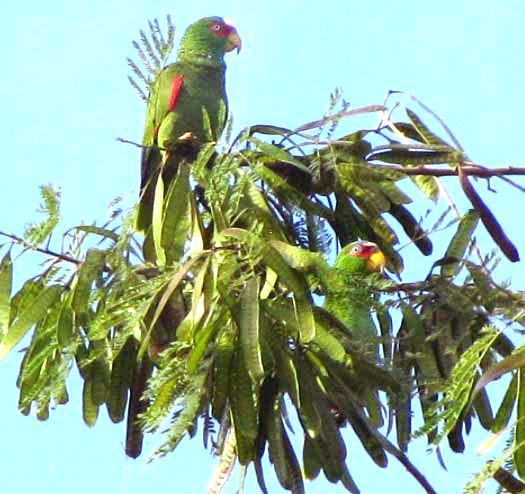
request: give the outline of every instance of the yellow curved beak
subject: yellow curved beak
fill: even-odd
[[[384,254],[378,247],[376,251],[375,249],[367,259],[366,264],[366,268],[368,272],[377,272],[382,274],[384,271],[386,263],[386,259]]]
[[[228,52],[233,50],[237,47],[237,53],[239,53],[241,49],[242,43],[240,38],[235,28],[232,28],[231,32],[228,35],[226,39],[226,44],[225,51]]]

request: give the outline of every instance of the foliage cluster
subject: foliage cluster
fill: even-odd
[[[20,412],[28,415],[33,407],[39,419],[48,419],[50,407],[67,402],[67,378],[76,366],[83,380],[83,419],[91,427],[103,406],[113,422],[122,422],[128,409],[127,454],[140,455],[143,431],[155,431],[169,423],[156,455],[171,453],[185,436],[194,436],[200,423],[205,440],[224,456],[218,474],[223,479],[236,455],[242,465],[253,464],[261,490],[266,491],[261,459],[266,450],[282,487],[295,493],[304,492],[303,478],[314,479],[322,472],[330,482],[341,481],[350,492],[359,492],[346,463],[346,445],[340,429],[348,424],[379,468],[387,466],[387,452],[403,463],[429,493],[434,490],[406,456],[413,433],[413,407],[419,401],[425,422],[415,435],[423,434],[437,447],[445,436],[454,451],[461,452],[473,419],[492,432],[502,432],[517,409],[514,439],[507,453],[520,478],[525,479],[525,392],[523,347],[516,348],[506,333],[512,324],[524,325],[523,294],[494,282],[495,252],[481,253],[472,236],[481,222],[510,261],[519,259],[515,248],[467,178],[487,170],[472,163],[450,133],[452,145],[429,130],[413,109],[406,109],[406,121],[395,122],[384,105],[351,111],[337,92],[325,117],[294,130],[259,124],[244,130],[227,149],[217,151],[215,144],[203,145],[193,163],[179,165],[174,181],[165,185],[159,175],[152,226],[142,243],[132,229],[133,212],[117,214],[105,225],[78,226],[67,231],[58,253],[49,249],[51,235],[58,223],[59,197],[50,187],[42,187],[44,222],[29,227],[22,238],[3,233],[10,240],[0,265],[0,359],[31,331],[18,378]],[[447,251],[420,282],[405,284],[375,277],[359,282],[381,297],[374,305],[380,331],[381,356],[367,355],[347,327],[319,305],[323,285],[313,266],[333,248],[361,238],[376,242],[386,254],[391,275],[401,274],[400,231],[426,256],[432,256],[432,234],[447,227],[452,231]],[[173,40],[172,26],[164,39],[157,22],[150,24],[152,42],[142,33],[141,61],[154,73],[165,63]],[[450,207],[443,209],[437,198],[447,191],[434,173],[436,164],[446,164],[456,173],[473,209],[460,215],[449,196]],[[13,253],[16,249],[39,251],[47,258],[43,270],[12,294]],[[382,112],[382,125],[336,138],[338,121],[364,111]],[[413,199],[398,185],[408,177],[439,218],[432,224],[409,209]],[[494,415],[485,384],[507,373],[513,378]],[[304,439],[301,460],[290,442],[288,408],[296,409]],[[511,475],[497,462],[489,464],[472,489],[488,476]],[[397,446],[386,438],[395,422]],[[149,81],[132,62],[139,79]],[[381,396],[380,407],[370,396]]]

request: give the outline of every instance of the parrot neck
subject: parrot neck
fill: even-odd
[[[209,52],[189,49],[190,50],[183,49],[182,46],[178,53],[178,61],[198,66],[204,67],[215,68],[225,70],[226,65],[222,56],[216,56]]]

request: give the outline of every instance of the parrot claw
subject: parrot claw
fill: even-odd
[[[180,140],[178,141],[187,142],[192,142],[194,139],[194,137],[192,133],[190,132],[186,132],[178,138]]]

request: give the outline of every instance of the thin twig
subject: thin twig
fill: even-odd
[[[58,253],[50,250],[37,247],[27,242],[23,239],[12,234],[10,234],[0,231],[0,235],[8,238],[14,241],[15,243],[20,244],[29,249],[33,251],[39,252],[73,264],[78,265],[82,264],[82,261],[71,257],[64,254]]]
[[[353,110],[339,112],[335,114],[316,121],[310,122],[303,125],[295,129],[293,133],[301,132],[305,130],[309,130],[315,128],[317,128],[331,121],[337,120],[344,117],[349,116],[366,113],[384,111],[385,107],[381,105],[371,105]]]

